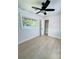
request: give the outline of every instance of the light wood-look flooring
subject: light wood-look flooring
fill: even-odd
[[[46,36],[40,36],[42,37],[38,37],[31,40],[27,41],[23,43],[18,46],[18,59],[61,59],[61,40],[59,39],[53,38]]]

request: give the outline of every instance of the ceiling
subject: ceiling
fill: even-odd
[[[40,10],[37,10],[37,11],[32,8],[32,6],[38,7],[41,8],[42,7],[41,3],[47,1],[45,0],[19,0],[18,7],[23,10],[28,11],[34,13],[38,12]],[[61,13],[61,0],[49,0],[51,1],[48,7],[46,8],[54,8],[55,10],[56,11],[51,11],[47,12],[47,15],[52,15]],[[41,12],[39,15],[43,15]]]

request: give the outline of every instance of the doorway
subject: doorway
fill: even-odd
[[[48,28],[49,20],[45,20],[44,32],[44,35],[48,35]]]

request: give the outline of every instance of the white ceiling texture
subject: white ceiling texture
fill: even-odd
[[[47,1],[45,0],[19,0],[18,5],[19,3],[18,7],[23,10],[28,11],[32,13],[35,13],[39,11],[40,10],[36,10],[32,8],[32,6],[40,8],[42,7],[42,4],[40,3]],[[48,10],[47,15],[51,15],[60,14],[61,12],[61,0],[50,0],[50,3],[48,7],[46,8],[54,8],[56,10],[54,11],[49,11]],[[42,13],[38,14],[41,15],[45,15]]]

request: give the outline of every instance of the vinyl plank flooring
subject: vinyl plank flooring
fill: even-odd
[[[27,41],[23,43],[18,46],[18,59],[61,59],[60,55],[61,57],[61,40],[59,39],[53,38],[46,36],[40,36],[42,37],[38,37],[31,40]]]

